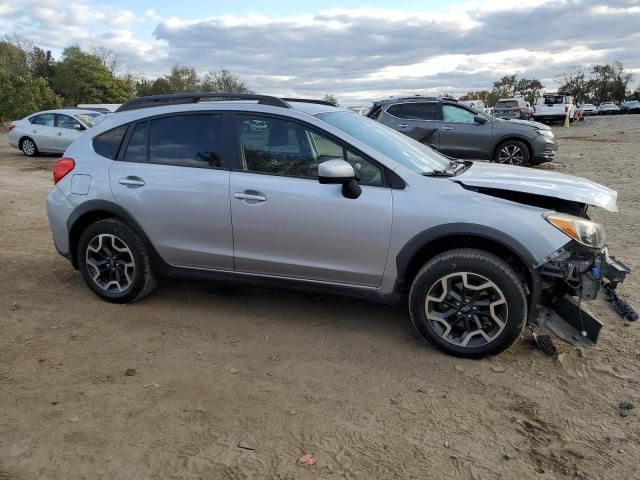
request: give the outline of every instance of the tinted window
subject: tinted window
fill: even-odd
[[[402,119],[427,120],[438,120],[438,104],[434,102],[430,102],[428,103],[412,103],[398,104],[390,106],[387,111],[390,114]]]
[[[239,125],[242,168],[247,171],[310,178],[316,178],[319,163],[332,159],[343,159],[351,163],[360,179],[360,183],[367,185],[383,185],[382,171],[379,167],[358,155],[349,152],[338,143],[299,124],[281,119],[238,115],[238,127]]]
[[[149,144],[149,161],[153,163],[191,167],[222,167],[221,150],[222,146],[221,129],[222,115],[205,114],[207,115],[181,115],[156,119],[151,121]]]
[[[127,128],[128,126],[124,125],[108,131],[98,136],[93,139],[93,147],[95,152],[104,157],[112,159],[116,158],[119,148]]]
[[[474,114],[467,110],[456,106],[450,105],[443,105],[443,120],[446,122],[464,122],[471,123],[475,122]]]
[[[57,114],[57,125],[59,128],[78,129],[82,128],[80,123],[75,119],[67,115]]]
[[[38,115],[32,120],[32,124],[40,125],[53,127],[55,124],[55,114],[51,113],[50,113]]]
[[[133,131],[129,139],[123,159],[124,161],[133,162],[147,162],[147,128],[148,122],[142,122],[137,124],[133,127]]]
[[[517,101],[498,101],[495,106],[495,108],[517,108],[519,105]]]
[[[545,95],[544,98],[544,103],[549,105],[560,104],[569,103],[567,102],[566,101],[566,97],[565,97],[561,95]]]

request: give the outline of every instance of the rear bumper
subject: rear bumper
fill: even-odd
[[[533,117],[535,121],[558,121],[563,120],[567,117],[565,113],[562,114],[534,114]]]
[[[73,211],[73,207],[65,197],[62,191],[58,187],[54,187],[49,194],[47,198],[47,213],[55,247],[59,254],[69,259],[70,258],[69,249],[69,237],[67,227],[67,220]]]

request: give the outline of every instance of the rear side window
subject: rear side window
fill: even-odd
[[[95,152],[104,157],[111,159],[115,159],[128,126],[124,125],[115,128],[95,137],[93,140],[93,147]]]
[[[218,114],[192,114],[174,116],[155,119],[150,121],[149,148],[149,162],[159,164],[183,166],[185,167],[216,168],[222,167],[222,140],[221,136],[222,124],[222,116]]]
[[[438,120],[438,104],[434,102],[428,103],[409,103],[392,105],[387,110],[388,113],[399,118],[418,120]]]
[[[41,114],[36,116],[31,119],[32,124],[45,126],[54,127],[55,123],[55,114],[51,113]]]
[[[133,130],[122,159],[128,162],[147,162],[147,128],[148,122],[137,123],[133,128]]]

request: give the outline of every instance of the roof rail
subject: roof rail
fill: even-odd
[[[324,100],[309,99],[299,98],[282,98],[281,100],[288,102],[294,102],[309,103],[323,105],[332,106],[336,106],[332,103]]]
[[[259,104],[267,105],[285,108],[291,108],[285,101],[276,97],[264,95],[208,92],[201,92],[199,93],[183,93],[140,97],[132,99],[122,104],[115,112],[119,112],[164,105],[168,105],[198,103],[202,99],[210,98],[215,99],[240,100],[257,100]]]

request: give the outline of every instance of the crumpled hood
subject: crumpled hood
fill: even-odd
[[[489,188],[510,191],[523,192],[557,198],[586,204],[603,208],[612,212],[617,212],[617,192],[592,181],[579,177],[548,171],[516,166],[479,162],[475,162],[472,166],[459,175],[450,178],[450,180],[472,187]]]

